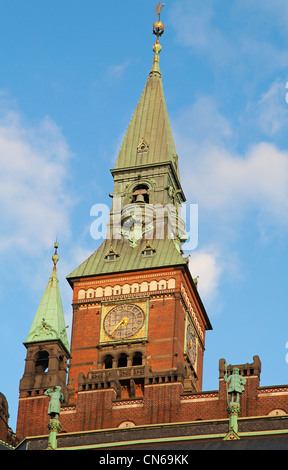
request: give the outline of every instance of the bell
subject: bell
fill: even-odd
[[[145,202],[144,197],[144,195],[142,194],[137,194],[136,199],[137,200],[134,202],[139,203]]]

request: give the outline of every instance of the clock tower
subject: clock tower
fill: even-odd
[[[140,424],[159,422],[172,419],[174,396],[187,392],[197,392],[202,390],[202,373],[206,331],[212,328],[189,268],[182,247],[187,239],[180,209],[185,197],[181,184],[178,162],[164,96],[161,72],[159,67],[160,37],[164,31],[164,26],[160,19],[160,9],[153,30],[155,36],[153,64],[143,91],[125,135],[115,166],[111,171],[114,183],[110,216],[106,237],[98,249],[66,278],[73,289],[73,318],[68,390],[71,402],[82,400],[84,413],[91,405],[94,394],[95,418],[90,414],[90,425],[83,416],[79,429],[96,429],[119,424],[120,418],[114,422],[112,406],[124,400],[142,399],[149,405],[136,422]]]

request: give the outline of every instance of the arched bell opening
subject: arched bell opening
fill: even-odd
[[[134,189],[132,193],[132,203],[145,203],[149,204],[149,195],[148,191],[149,189],[148,185],[144,184],[138,184]]]
[[[35,372],[39,373],[43,373],[47,371],[48,370],[49,360],[49,354],[47,351],[43,350],[36,353],[35,358]]]

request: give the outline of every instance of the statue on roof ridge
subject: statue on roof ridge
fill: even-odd
[[[228,404],[234,403],[239,403],[240,399],[240,394],[241,394],[245,391],[244,385],[246,384],[247,380],[246,378],[242,377],[239,373],[239,368],[234,367],[232,371],[232,373],[228,378],[227,370],[227,368],[225,373],[224,380],[227,384],[227,395],[231,397],[230,403],[228,399]]]

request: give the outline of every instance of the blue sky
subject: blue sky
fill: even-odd
[[[207,333],[203,390],[218,389],[218,362],[223,356],[229,364],[253,362],[253,355],[259,355],[262,363],[261,386],[288,384],[288,366],[286,360],[288,333],[287,327],[288,146],[287,138],[288,106],[286,100],[288,76],[288,3],[284,0],[172,0],[163,7],[162,20],[165,24],[160,63],[166,100],[179,160],[182,184],[188,203],[199,205],[199,231],[197,248],[190,253],[190,268],[193,276],[199,275],[199,289],[214,330]],[[23,346],[51,272],[54,239],[59,238],[58,274],[67,324],[71,326],[71,308],[72,292],[65,277],[100,245],[90,234],[91,219],[90,210],[95,203],[111,204],[109,193],[113,191],[113,181],[109,170],[113,167],[126,129],[144,86],[152,64],[154,38],[152,31],[157,1],[148,0],[101,2],[97,0],[28,0],[0,0],[1,14],[0,41],[0,203],[0,290],[1,312],[0,347],[0,390],[7,398],[11,417],[9,424],[15,431],[18,402],[18,386],[24,370],[26,350]]]

